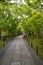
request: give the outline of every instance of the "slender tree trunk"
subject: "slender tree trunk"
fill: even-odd
[[[1,39],[1,29],[0,31],[0,41]]]

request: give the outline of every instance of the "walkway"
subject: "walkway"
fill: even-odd
[[[22,36],[18,36],[20,37],[15,38],[14,42],[13,40],[12,42],[6,51],[3,56],[0,60],[0,65],[36,65],[36,63],[35,63],[33,58],[28,48],[27,47],[26,42]],[[37,65],[43,65],[41,64],[40,64],[38,61],[39,64]]]

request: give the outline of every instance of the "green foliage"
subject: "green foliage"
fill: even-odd
[[[43,0],[26,0],[27,4],[19,4],[19,6],[17,5],[17,3],[13,3],[13,4],[10,3],[9,2],[7,3],[5,0],[0,0],[0,1],[2,1],[2,2],[5,1],[4,3],[0,3],[0,30],[1,32],[3,31],[4,32],[5,31],[6,32],[7,31],[8,35],[14,35],[15,33],[18,33],[18,30],[22,32],[30,33],[29,32],[35,32],[37,36],[37,34],[39,34],[39,32],[42,33],[43,30],[43,4],[42,3],[43,3]],[[8,0],[7,0],[8,1]],[[6,2],[6,3],[5,3]],[[41,2],[42,2],[42,3]],[[41,7],[41,8],[40,8]]]
[[[0,2],[3,2],[10,1],[12,0],[0,0]]]

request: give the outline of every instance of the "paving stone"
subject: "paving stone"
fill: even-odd
[[[20,54],[20,51],[16,51],[13,53],[17,54]]]
[[[18,55],[14,56],[13,55],[12,61],[16,62],[14,61],[18,62],[16,61],[21,61],[21,60],[20,56],[16,56]]]
[[[11,65],[20,65],[20,62],[12,62]]]
[[[14,54],[13,57],[20,57],[20,54]]]
[[[24,54],[22,54],[21,57],[24,58],[29,58],[29,56]]]
[[[10,65],[10,63],[11,63],[9,59],[4,59],[2,63],[0,64],[3,65]]]
[[[22,65],[35,65],[33,61],[31,61],[32,59],[31,60],[27,58],[22,58]]]
[[[25,52],[21,52],[21,55],[27,55],[29,54]]]
[[[10,65],[10,62],[4,62],[0,65]]]
[[[20,54],[20,49],[16,49],[14,52],[14,54]]]
[[[10,53],[6,53],[5,56],[8,55],[12,55],[14,53],[12,52],[8,52]]]
[[[12,55],[8,54],[10,55],[5,55],[5,57],[12,57]]]

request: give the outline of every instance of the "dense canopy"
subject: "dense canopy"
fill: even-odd
[[[10,36],[10,35],[15,36],[15,33],[17,35],[23,33],[29,33],[34,32],[36,35],[43,32],[43,0],[25,0],[25,4],[21,3],[14,3],[16,2],[12,3],[11,2],[10,0],[0,0],[0,39],[1,37],[1,36],[5,35]],[[4,33],[6,34],[1,34]]]

